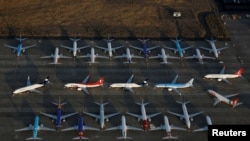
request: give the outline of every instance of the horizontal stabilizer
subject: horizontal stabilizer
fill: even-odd
[[[26,140],[42,140],[42,138],[36,137],[28,137],[30,138],[26,138]]]

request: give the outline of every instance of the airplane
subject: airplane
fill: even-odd
[[[99,79],[95,82],[88,82],[90,75],[87,75],[83,81],[78,83],[68,83],[63,86],[66,88],[75,88],[79,91],[83,91],[87,94],[90,94],[87,88],[90,88],[102,86],[104,81],[104,77],[100,77],[100,79]]]
[[[60,130],[63,131],[61,132],[66,131],[77,130],[78,134],[78,136],[71,139],[75,140],[80,139],[80,140],[83,139],[87,139],[89,138],[85,137],[84,131],[87,130],[99,131],[99,129],[97,128],[92,127],[88,126],[85,125],[83,121],[83,117],[81,116],[79,116],[78,119],[78,124],[74,126]]]
[[[242,104],[243,103],[238,103],[239,98],[235,98],[232,100],[228,99],[231,97],[238,95],[240,93],[231,94],[223,96],[224,95],[219,94],[219,93],[209,89],[208,92],[211,96],[215,97],[214,100],[213,106],[214,105],[215,107],[218,103],[223,102],[232,106],[233,108]]]
[[[61,45],[59,46],[67,49],[71,52],[72,50],[73,57],[76,57],[77,56],[77,52],[79,52],[83,49],[89,47],[89,45],[84,46],[80,47],[77,46],[77,41],[81,40],[79,39],[81,38],[76,39],[78,38],[68,38],[73,41],[73,47],[65,46],[66,45]]]
[[[121,55],[117,56],[114,56],[114,58],[126,58],[127,60],[127,61],[123,63],[136,63],[132,61],[132,58],[145,58],[141,56],[137,56],[135,55],[130,53],[130,49],[128,48],[126,48],[126,54]]]
[[[135,91],[132,89],[135,88],[144,86],[148,86],[148,79],[146,79],[141,83],[132,83],[132,82],[134,75],[135,74],[132,74],[129,79],[128,79],[126,83],[114,83],[109,86],[111,88],[124,88],[122,89],[127,90],[134,94],[135,94]]]
[[[72,57],[65,56],[61,54],[59,54],[59,48],[57,48],[59,47],[55,48],[55,53],[48,56],[44,56],[40,58],[53,58],[53,62],[48,64],[62,64],[57,61],[61,58],[67,58],[67,59]]]
[[[145,57],[148,57],[148,55],[150,52],[152,50],[159,47],[160,46],[156,46],[149,48],[147,48],[147,44],[145,43],[150,39],[146,39],[142,38],[144,39],[137,39],[142,42],[142,48],[130,45],[130,47],[136,49],[140,51],[140,53],[143,52]]]
[[[177,35],[175,40],[171,40],[175,43],[176,48],[175,49],[171,47],[166,47],[168,46],[163,45],[165,49],[166,48],[172,50],[176,53],[177,51],[179,55],[179,57],[183,58],[184,55],[182,55],[186,52],[184,51],[190,48],[192,48],[192,46],[187,47],[183,48],[181,47],[180,42],[182,39],[178,39],[178,37]]]
[[[103,130],[105,127],[105,121],[104,123],[105,119],[108,123],[109,119],[110,118],[119,114],[121,113],[119,112],[111,114],[105,115],[104,110],[104,106],[108,104],[110,102],[100,103],[96,102],[94,103],[100,106],[99,113],[99,115],[86,112],[83,111],[83,113],[84,113],[95,118],[96,118],[96,122],[99,118],[100,124],[100,128]]]
[[[79,58],[90,58],[90,61],[86,63],[94,64],[92,63],[100,63],[95,61],[96,58],[100,58],[109,59],[109,57],[105,56],[100,56],[102,55],[95,54],[95,50],[92,46],[91,49],[90,55],[89,53],[85,55],[76,57]]]
[[[234,74],[225,74],[225,67],[226,69],[225,65],[220,72],[219,74],[208,74],[204,76],[204,78],[215,79],[217,79],[219,81],[224,81],[229,84],[233,84],[231,82],[226,79],[232,78],[235,78],[243,76],[241,75],[243,71],[243,68],[238,69]]]
[[[58,103],[54,102],[51,103],[57,106],[56,113],[55,115],[50,114],[42,112],[40,112],[41,114],[50,118],[52,118],[52,122],[54,122],[55,119],[56,128],[58,129],[61,128],[61,121],[65,122],[67,120],[65,119],[76,114],[78,113],[76,112],[64,115],[61,114],[62,110],[62,106],[66,104],[68,102],[65,102],[61,103],[61,99],[59,96]]]
[[[194,56],[185,57],[185,59],[191,59],[195,58],[198,59],[198,60],[200,64],[204,64],[203,59],[215,59],[217,58],[206,56],[201,54],[200,50],[197,48],[195,49],[196,53],[197,54],[192,55]]]
[[[30,80],[30,76],[28,76],[27,79],[26,86],[19,88],[13,91],[13,95],[12,96],[19,94],[21,94],[27,92],[35,92],[41,94],[42,94],[42,92],[36,89],[44,86],[48,83],[49,83],[49,76],[46,77],[43,82],[39,84],[40,83],[36,84],[31,84]]]
[[[174,130],[179,130],[186,131],[187,129],[173,125],[170,125],[169,122],[168,118],[165,114],[164,119],[164,125],[161,125],[161,126],[150,129],[150,131],[163,130],[165,130],[167,134],[167,136],[162,138],[163,139],[178,139],[178,137],[176,136],[172,136],[172,135],[171,131]]]
[[[46,127],[45,126],[41,124],[39,126],[39,117],[37,114],[34,119],[34,121],[33,125],[31,124],[27,127],[15,130],[17,132],[24,131],[28,131],[32,130],[32,137],[26,138],[26,140],[42,140],[42,138],[38,137],[38,131],[44,130],[45,131],[55,131],[55,129],[53,129]]]
[[[107,51],[110,59],[111,58],[113,57],[113,52],[115,52],[115,50],[116,50],[123,47],[124,46],[120,46],[112,48],[111,41],[115,40],[114,39],[110,39],[108,35],[108,39],[105,39],[103,40],[107,42],[107,49],[106,47],[98,46],[94,46],[97,48],[104,50],[105,54]]]
[[[15,38],[17,41],[18,39],[18,43],[17,47],[12,46],[4,44],[5,47],[9,47],[9,48],[13,49],[17,56],[18,58],[21,54],[21,52],[26,52],[24,51],[28,49],[36,46],[36,44],[28,46],[23,47],[22,42],[28,38],[23,38],[22,39],[21,34],[19,38]]]
[[[187,104],[191,101],[182,102],[178,101],[176,101],[177,103],[182,104],[182,108],[183,114],[175,113],[176,112],[167,111],[167,112],[176,116],[180,117],[181,120],[183,120],[184,118],[185,122],[185,123],[188,129],[190,129],[191,125],[191,121],[193,121],[193,117],[194,117],[201,114],[202,112],[203,114],[203,111],[191,114],[189,114],[187,109],[186,104]]]
[[[167,64],[171,63],[167,61],[168,58],[179,59],[179,57],[169,56],[171,55],[166,54],[164,49],[162,47],[161,52],[161,54],[156,55],[158,56],[153,56],[149,57],[149,59],[160,58],[162,58],[163,61],[159,63],[163,64]]]
[[[220,53],[221,53],[221,51],[229,47],[224,47],[217,49],[215,45],[215,42],[218,40],[214,40],[212,36],[211,39],[212,40],[205,40],[209,42],[211,49],[204,47],[200,47],[202,46],[198,47],[201,48],[205,50],[208,50],[210,53],[213,52],[215,57],[218,58]]]
[[[212,122],[209,116],[207,114],[206,119],[207,125],[201,128],[193,130],[193,132],[206,131],[208,130],[208,126],[213,124],[212,123]]]
[[[126,112],[127,114],[132,116],[138,118],[138,121],[141,121],[143,128],[145,131],[149,129],[150,127],[150,123],[148,123],[152,120],[150,119],[160,114],[162,113],[160,112],[154,114],[148,115],[147,115],[146,111],[145,106],[149,104],[149,102],[145,103],[144,104],[143,99],[141,103],[137,102],[134,102],[137,104],[141,106],[141,115],[135,114],[128,112]]]
[[[124,115],[122,115],[121,120],[121,125],[114,127],[109,128],[104,131],[116,130],[120,130],[122,131],[122,135],[121,137],[117,137],[117,139],[134,139],[131,137],[127,136],[127,130],[130,130],[143,131],[142,129],[130,126],[129,127],[126,123],[126,119]]]
[[[176,83],[176,81],[178,77],[178,75],[176,75],[176,76],[172,81],[171,83],[159,83],[155,85],[155,88],[168,88],[168,91],[172,91],[172,90],[176,92],[177,94],[182,95],[181,92],[178,91],[177,88],[184,88],[193,87],[193,84],[194,78],[191,78],[188,82],[184,83]]]

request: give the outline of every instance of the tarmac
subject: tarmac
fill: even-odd
[[[163,65],[160,64],[161,59],[139,59],[133,58],[134,64],[124,64],[125,59],[113,59],[109,60],[96,58],[97,63],[92,65],[87,64],[88,59],[59,59],[60,65],[53,65],[47,64],[53,61],[52,59],[41,59],[40,57],[52,54],[55,48],[62,44],[68,46],[72,46],[71,40],[38,40],[28,39],[23,42],[23,46],[34,44],[38,46],[27,50],[18,59],[12,50],[2,45],[7,44],[15,46],[18,42],[14,39],[1,39],[0,66],[0,81],[2,86],[0,88],[0,134],[1,140],[10,141],[24,140],[32,135],[32,131],[22,132],[15,132],[15,129],[23,128],[33,123],[34,115],[39,114],[40,122],[47,127],[54,128],[54,125],[49,118],[40,115],[39,111],[55,114],[56,108],[51,102],[57,101],[59,96],[68,103],[62,107],[62,113],[65,114],[73,112],[80,112],[84,117],[84,121],[86,125],[99,128],[99,122],[95,122],[95,119],[82,113],[82,110],[98,114],[99,106],[93,102],[102,102],[109,101],[110,103],[105,106],[105,114],[117,112],[121,112],[121,114],[114,117],[110,118],[109,122],[105,122],[106,128],[116,126],[121,124],[121,115],[125,115],[127,120],[127,124],[135,127],[142,128],[137,119],[126,114],[128,112],[140,114],[140,107],[134,103],[143,100],[151,103],[145,107],[147,114],[151,114],[161,112],[162,114],[152,118],[150,123],[154,128],[163,124],[163,116],[167,115],[171,124],[186,128],[185,123],[177,117],[167,113],[168,110],[182,114],[181,105],[175,101],[191,101],[187,106],[189,114],[196,112],[203,111],[204,113],[194,118],[189,131],[182,131],[172,130],[172,136],[178,136],[180,141],[207,141],[207,132],[192,132],[192,130],[205,126],[206,122],[205,116],[209,115],[213,124],[227,124],[225,125],[245,124],[250,125],[250,92],[249,82],[250,78],[249,71],[249,59],[250,49],[248,48],[250,31],[250,20],[226,20],[226,25],[231,35],[231,41],[218,41],[214,43],[219,47],[229,46],[229,48],[221,52],[218,60],[204,60],[206,63],[202,65],[198,64],[196,59],[185,60],[167,59],[173,64]],[[105,76],[104,87],[88,88],[90,95],[85,94],[81,91],[65,89],[64,84],[71,82],[81,82],[89,73],[91,77],[89,81],[96,81],[100,76]],[[38,90],[43,91],[43,95],[32,93],[17,95],[12,97],[12,92],[16,89],[26,85],[26,79],[29,74],[32,83],[40,83],[48,74],[50,77],[50,84]],[[209,95],[207,91],[209,88],[226,95],[239,92],[239,102],[244,103],[236,108],[231,107],[225,103],[221,103],[214,107],[213,100]],[[160,89],[154,88],[154,83],[171,82],[177,73],[179,76],[177,82],[184,83],[194,77],[194,88],[178,89],[182,93],[182,97],[174,92],[170,92],[166,89]],[[204,75],[210,73],[219,73],[223,66],[226,66],[225,73],[233,73],[241,67],[244,68],[243,77],[228,80],[233,83],[232,85],[214,80],[203,79]],[[147,78],[149,79],[149,87],[135,88],[136,95],[122,89],[115,89],[107,87],[112,83],[126,82],[132,73],[134,76],[133,82],[141,82]],[[167,135],[164,131],[147,131],[143,132],[128,130],[127,136],[135,138],[133,140],[144,141],[160,140]],[[89,140],[96,141],[116,140],[116,138],[122,136],[121,130],[115,131],[85,131],[85,135]],[[37,135],[45,140],[58,140],[63,141],[70,140],[78,135],[76,131],[59,132],[41,131]],[[187,41],[184,39],[181,43],[182,47],[193,45],[194,47],[203,46],[210,48],[207,41]],[[62,129],[72,126],[77,124],[77,115],[65,119],[67,120],[62,125]],[[67,56],[73,56],[67,49],[59,47],[59,52]],[[111,42],[113,47],[123,45],[125,41],[119,40],[115,40]],[[195,53],[195,49],[189,49],[183,56],[189,56]],[[78,42],[78,46],[89,44],[89,41],[83,39]],[[106,46],[106,42],[102,40],[98,40],[94,42],[100,46]],[[120,55],[124,53],[125,47],[116,51],[113,55]],[[149,40],[148,47],[157,45],[158,41]],[[88,48],[83,50],[77,55],[83,55],[89,53],[90,49]],[[175,47],[173,42],[169,41],[161,41],[168,46]],[[151,51],[150,55],[156,55],[160,52],[160,48]],[[128,41],[135,46],[141,46],[140,41]],[[102,50],[95,48],[96,52],[100,55],[107,55]],[[213,56],[213,54],[201,49],[202,54],[209,56]],[[170,55],[178,56],[170,50],[166,49],[166,53]],[[131,53],[138,54],[137,50],[131,48]]]

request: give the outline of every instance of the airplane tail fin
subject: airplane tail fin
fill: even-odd
[[[48,76],[44,79],[43,84],[45,85],[49,83],[50,82],[49,79],[49,75],[46,75]]]
[[[104,81],[104,77],[102,77],[95,82],[98,84],[103,85]]]
[[[146,78],[141,84],[141,85],[146,86],[148,86],[148,80],[150,79]]]
[[[186,84],[186,85],[194,87],[193,86],[193,84],[194,78],[190,79]]]
[[[101,103],[97,102],[94,103],[100,106],[102,103],[103,105],[104,106],[106,105],[109,104],[109,102]]]
[[[80,136],[72,138],[74,140],[75,140],[88,139],[87,137]]]
[[[243,72],[243,68],[241,68],[236,72],[233,74],[241,76],[242,72]]]
[[[52,62],[48,64],[56,64],[54,65],[58,64],[62,64],[57,62],[56,62]]]
[[[134,139],[132,137],[124,136],[120,136],[122,137],[117,137],[117,139]]]
[[[239,98],[236,98],[231,101],[230,100],[230,104],[234,107],[232,108],[236,107],[238,102]]]
[[[26,138],[26,140],[42,140],[42,138],[38,137],[28,137],[30,138]]]
[[[79,38],[68,38],[72,41],[79,41],[81,39]]]

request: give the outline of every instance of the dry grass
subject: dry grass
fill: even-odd
[[[199,21],[198,16],[199,12],[207,12],[212,11],[208,0],[138,0],[73,0],[52,0],[2,0],[0,3],[0,36],[15,36],[21,34],[25,36],[35,36],[39,37],[44,36],[50,37],[73,36],[79,36],[92,38],[97,37],[107,37],[109,33],[113,37],[119,38],[144,37],[155,38],[174,37],[178,34],[185,38],[198,38],[206,36],[206,31]],[[172,17],[174,11],[182,11],[182,17],[177,20]]]

